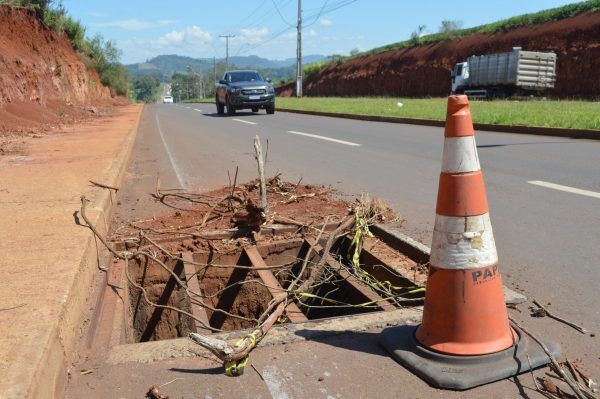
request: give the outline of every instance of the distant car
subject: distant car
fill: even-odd
[[[173,97],[171,96],[164,96],[163,99],[163,104],[171,103],[171,105],[174,101],[173,102]]]
[[[244,109],[250,109],[254,112],[258,112],[261,109],[265,109],[267,114],[275,114],[275,91],[269,79],[264,79],[257,71],[251,70],[235,70],[233,71],[226,71],[216,88],[215,100],[218,114],[224,114],[226,108],[227,115],[234,115],[237,110]]]

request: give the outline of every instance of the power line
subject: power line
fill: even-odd
[[[308,27],[316,23],[323,13],[323,12],[329,1],[330,0],[325,0],[318,14],[313,21],[305,25],[305,27]]]
[[[319,12],[310,15],[305,18],[311,19],[315,18],[310,24],[304,25],[304,27],[310,26],[315,23],[321,16],[325,15],[349,5],[359,0],[342,0],[332,4],[328,4],[329,0],[325,0],[324,5],[319,8]],[[236,53],[236,55],[248,53],[248,52],[271,42],[285,33],[296,27],[297,26],[290,26],[288,23],[286,27],[285,25],[281,30],[277,31],[274,35],[260,42],[250,46],[251,47],[244,48],[245,44],[241,45],[239,49]],[[273,7],[270,11],[274,11]],[[290,2],[287,0],[286,4]],[[316,19],[314,16],[318,16]]]
[[[306,25],[305,26],[305,27],[310,26],[317,22],[321,16],[325,15],[354,3],[359,0],[342,0],[337,3],[330,5],[330,7],[321,11],[317,14],[317,18],[316,18],[310,23]],[[312,16],[308,16],[307,18],[314,18],[314,13]]]
[[[241,26],[255,14],[258,10],[262,8],[263,5],[267,3],[268,0],[263,0],[254,10],[243,19],[235,25],[232,26],[226,30],[223,34],[228,33],[230,33]]]
[[[287,25],[291,27],[293,27],[296,25],[291,24],[285,19],[275,1],[276,0],[271,0],[274,6],[282,21]]]

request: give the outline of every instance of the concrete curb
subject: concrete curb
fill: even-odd
[[[474,123],[474,129],[482,131],[489,131],[507,133],[538,135],[583,139],[600,140],[600,130],[575,129],[514,125],[502,125],[479,123]],[[302,110],[282,108],[277,108],[277,111],[284,112],[310,115],[369,121],[406,124],[411,124],[425,126],[445,127],[445,122],[440,120],[380,116],[349,114]]]
[[[383,311],[323,319],[298,323],[290,323],[273,327],[265,338],[258,343],[256,347],[284,344],[303,341],[309,341],[340,334],[378,329],[393,326],[419,323],[422,316],[422,308],[403,308],[390,311]],[[190,338],[177,338],[175,339],[120,345],[110,348],[107,359],[108,364],[122,364],[130,362],[148,363],[176,358],[189,357],[206,357],[213,356],[209,351],[192,342]],[[251,330],[236,331],[212,334],[210,338],[232,341],[239,339]]]
[[[68,365],[73,361],[80,336],[83,330],[84,320],[89,305],[87,301],[90,294],[90,289],[97,266],[97,253],[96,240],[90,230],[86,245],[80,254],[80,258],[76,281],[71,287],[51,336],[50,341],[45,344],[46,352],[39,363],[33,367],[35,385],[30,387],[27,397],[36,398],[56,397],[60,396],[66,382]],[[122,180],[132,153],[143,109],[142,107],[121,150],[111,165],[104,181],[107,184],[118,187]],[[92,202],[89,206],[90,220],[95,221],[98,229],[102,234],[106,234],[108,227],[108,222],[113,203],[113,195],[110,190],[102,189],[97,189]]]

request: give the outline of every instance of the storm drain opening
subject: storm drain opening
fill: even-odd
[[[142,342],[185,337],[191,332],[206,334],[225,331],[253,329],[267,310],[272,299],[286,291],[301,272],[306,261],[305,273],[319,263],[325,264],[315,283],[301,292],[296,290],[291,296],[283,316],[276,323],[294,323],[380,311],[389,311],[405,305],[421,304],[423,293],[422,282],[426,275],[414,261],[375,238],[364,239],[360,252],[358,268],[355,264],[355,250],[351,243],[351,237],[343,236],[336,240],[328,253],[324,253],[325,239],[318,241],[310,237],[270,240],[259,244],[241,241],[224,252],[203,243],[191,247],[186,240],[169,244],[181,250],[176,259],[164,257],[154,260],[145,256],[129,265],[130,278],[127,299],[129,303],[125,329],[126,342]]]
[[[164,260],[163,264],[170,270],[172,274],[154,260],[147,258],[143,258],[137,262],[132,262],[129,268],[130,277],[136,284],[129,283],[129,301],[130,307],[129,312],[131,323],[128,333],[132,342],[143,342],[168,339],[187,336],[188,333],[193,331],[193,319],[182,313],[168,308],[176,308],[191,314],[191,308],[188,295],[177,282],[176,276],[181,280],[185,280],[184,265],[183,261]],[[149,302],[158,305],[153,307]],[[138,287],[144,287],[143,291]]]
[[[198,282],[199,291],[203,295],[192,299],[192,309],[215,330],[227,331],[253,328],[273,297],[287,289],[300,272],[305,261],[314,265],[322,259],[324,242],[318,243],[310,239],[291,239],[266,244],[250,245],[234,253],[220,254],[209,251],[196,252],[192,254],[194,265],[193,273]],[[371,271],[372,277],[385,279],[384,290],[373,284],[365,284],[365,280],[356,277],[349,260],[349,239],[343,236],[334,244],[332,254],[326,254],[324,271],[317,279],[318,283],[303,292],[296,292],[279,322],[297,322],[395,309],[394,300],[384,297],[394,292],[388,288],[405,289],[405,293],[415,287],[413,283],[392,270],[375,257],[363,265],[365,271]],[[405,298],[415,298],[420,294],[414,292]],[[208,333],[207,328],[198,327]],[[227,266],[235,265],[239,268],[232,268]]]

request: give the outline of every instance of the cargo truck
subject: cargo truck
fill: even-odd
[[[554,88],[556,77],[556,54],[551,52],[543,52],[525,51],[520,47],[514,47],[510,52],[469,57],[466,62],[460,62],[455,65],[451,72],[452,94],[465,94],[473,98],[503,98],[515,95],[522,96],[538,95],[549,89]]]

